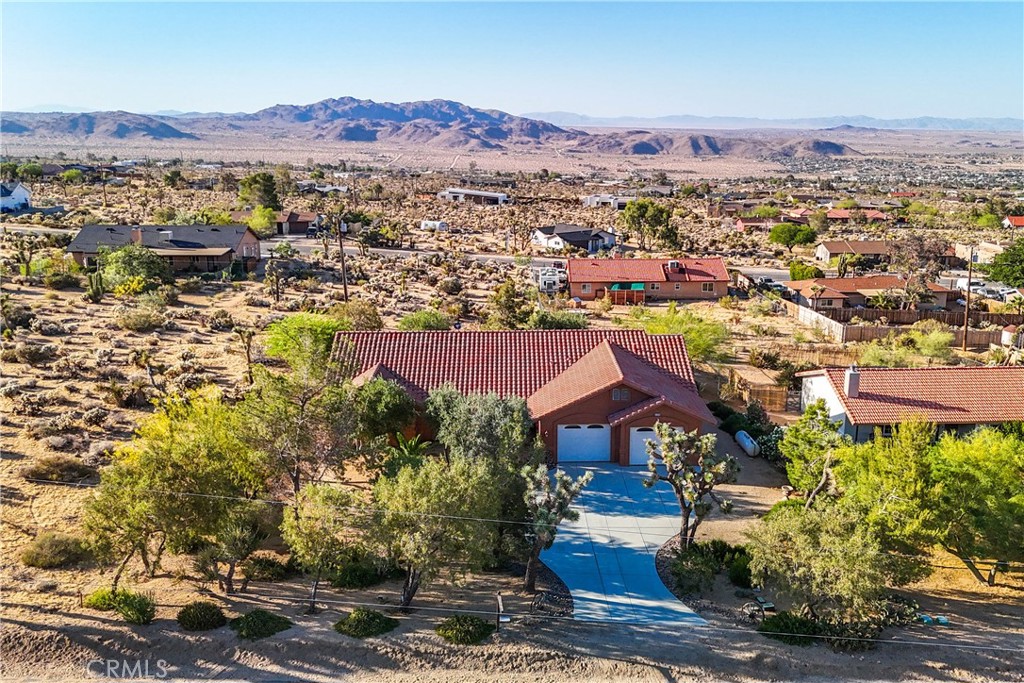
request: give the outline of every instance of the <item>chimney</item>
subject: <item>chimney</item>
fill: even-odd
[[[844,389],[845,393],[848,398],[857,398],[859,394],[859,383],[860,379],[859,375],[859,371],[856,364],[854,364],[846,370],[845,374]]]
[[[161,230],[159,233],[161,241],[167,242],[171,242],[173,239],[173,230]]]
[[[130,238],[132,243],[139,246],[142,242],[142,230],[138,227],[132,227],[130,233]]]

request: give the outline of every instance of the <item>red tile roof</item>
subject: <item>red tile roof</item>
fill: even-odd
[[[856,209],[852,210],[846,209],[829,209],[826,215],[827,219],[836,220],[849,220],[852,216],[852,211],[856,211]],[[862,211],[866,220],[885,221],[890,220],[891,217],[886,213],[872,209]]]
[[[820,286],[846,294],[855,294],[867,291],[883,291],[888,289],[899,290],[903,289],[905,283],[900,277],[892,275],[873,275],[869,276],[842,278],[822,278],[794,281],[788,281],[784,283],[788,288],[804,293],[814,286]],[[927,288],[931,291],[937,293],[948,293],[954,291],[935,283],[927,283]]]
[[[830,368],[805,374],[810,375],[826,375],[853,424],[873,425],[894,424],[918,417],[937,424],[988,424],[1024,420],[1024,367],[941,367],[937,368],[860,368],[858,398],[848,398],[844,391],[845,368]]]
[[[392,379],[405,387],[415,399],[423,401],[430,390],[450,382],[462,392],[494,392],[503,396],[515,395],[532,401],[537,410],[549,412],[569,398],[579,399],[614,380],[635,385],[638,390],[658,396],[703,419],[707,410],[697,393],[683,337],[679,335],[649,335],[641,330],[526,330],[516,331],[338,332],[336,352],[340,353],[347,341],[356,355],[357,384],[374,377]]]
[[[1007,216],[1006,219],[1012,227],[1024,227],[1024,216]]]
[[[527,401],[531,414],[538,419],[602,391],[607,391],[621,384],[625,384],[664,403],[709,422],[715,421],[691,382],[682,382],[613,342],[604,340],[563,372],[532,394]]]
[[[702,258],[658,259],[569,259],[567,265],[568,281],[573,282],[624,282],[709,281],[728,281],[729,277],[723,260],[719,257]],[[678,260],[680,267],[678,272],[667,272],[667,263]]]

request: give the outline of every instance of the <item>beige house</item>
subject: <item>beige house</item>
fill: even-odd
[[[260,239],[246,225],[201,225],[173,226],[85,225],[67,247],[67,251],[79,265],[87,267],[95,266],[101,251],[112,251],[130,244],[146,247],[165,260],[173,272],[215,272],[229,269],[234,261],[240,262],[247,273],[255,270],[261,258]]]

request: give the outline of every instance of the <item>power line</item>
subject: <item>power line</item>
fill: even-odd
[[[531,527],[544,526],[557,529],[560,524],[536,524],[526,521],[441,514],[412,511],[390,510],[360,506],[348,506],[332,505],[335,509],[353,512],[385,514],[397,514],[410,516],[473,522],[527,526]],[[149,488],[147,492],[165,495],[257,503],[279,506],[290,506],[288,502],[279,500],[260,498],[247,498],[243,496],[231,496]],[[100,484],[88,484],[80,482],[61,482],[32,478],[24,478],[29,482],[91,489],[98,488]],[[1011,565],[1000,561],[977,560],[972,563],[981,569],[993,566],[1007,567],[1005,571],[1020,571],[1024,566]],[[643,530],[622,528],[607,527],[607,531],[613,531],[619,534],[631,535],[643,537]],[[892,551],[874,551],[873,555],[884,555],[914,559],[920,556]],[[932,568],[970,571],[969,567],[930,564],[925,563]],[[817,552],[823,554],[830,553],[841,554],[843,550],[818,548]],[[600,533],[601,529],[594,530],[587,528],[586,533],[592,542],[594,531]],[[574,528],[562,526],[563,531]],[[124,486],[114,488],[125,489],[130,487]]]

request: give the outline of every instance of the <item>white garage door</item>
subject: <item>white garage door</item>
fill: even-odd
[[[630,465],[646,465],[648,461],[647,442],[652,441],[660,446],[661,442],[656,433],[653,427],[639,427],[630,429]],[[684,428],[678,427],[672,427],[676,431],[684,431]]]
[[[557,429],[557,462],[568,462],[609,461],[611,457],[611,427],[607,424],[581,424],[577,425],[560,425]]]

